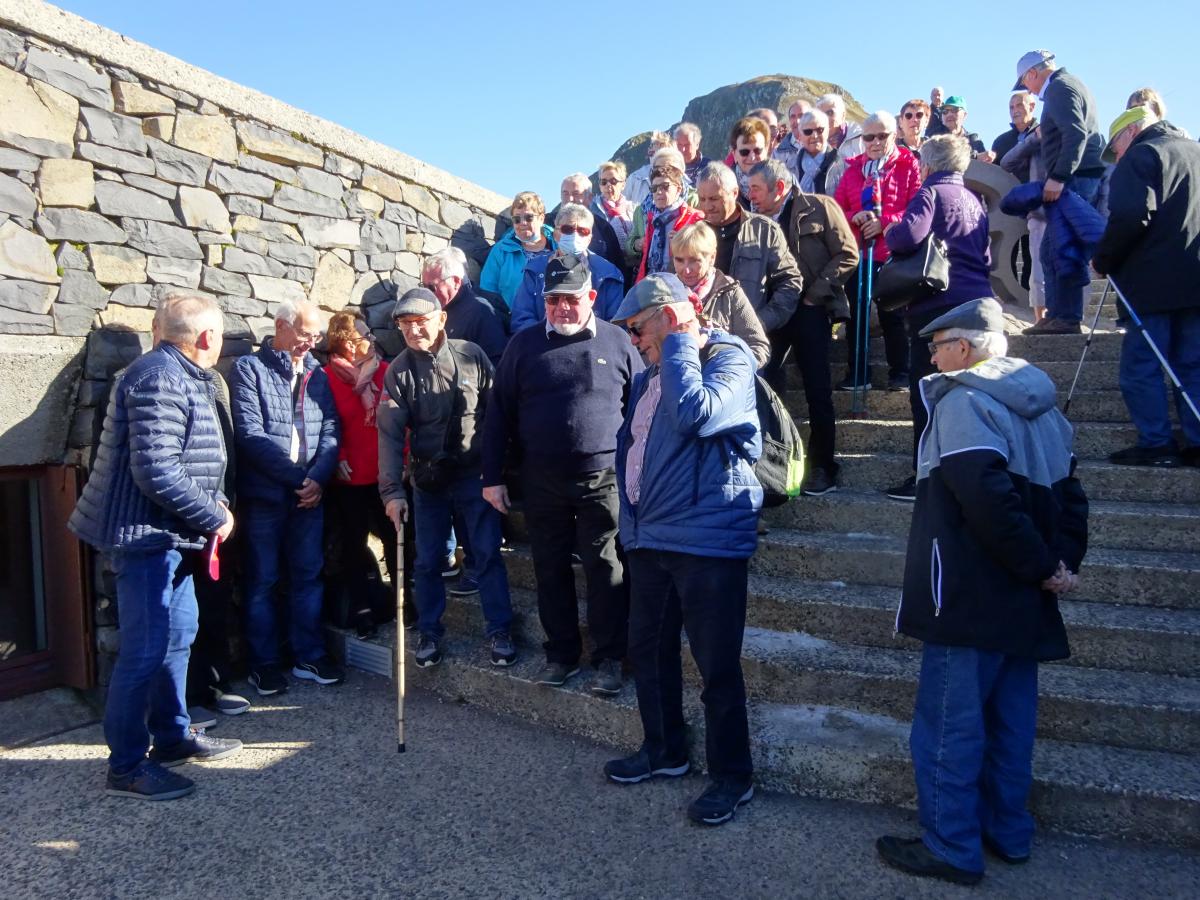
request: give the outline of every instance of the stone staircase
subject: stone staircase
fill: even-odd
[[[1115,382],[1120,334],[1097,333],[1072,408],[1080,476],[1091,501],[1090,544],[1079,592],[1061,604],[1074,653],[1070,659],[1041,669],[1039,731],[1031,805],[1044,827],[1200,848],[1200,469],[1160,470],[1112,466],[1104,457],[1135,439]],[[770,529],[752,562],[743,663],[750,700],[753,751],[759,780],[766,787],[808,795],[913,807],[916,799],[906,741],[918,673],[919,644],[892,632],[912,507],[888,499],[878,491],[909,472],[910,416],[906,393],[870,392],[865,418],[848,419],[850,395],[837,395],[841,489],[823,498],[801,498],[764,514]],[[524,657],[509,671],[491,668],[480,638],[483,625],[476,598],[451,598],[446,619],[451,640],[444,663],[432,670],[409,669],[411,684],[624,748],[637,748],[641,733],[631,684],[612,702],[587,693],[588,671],[565,689],[540,688],[531,681],[541,662],[532,565],[515,515],[516,538],[506,552]],[[1010,353],[1045,368],[1065,394],[1083,346],[1083,336],[1019,337],[1010,338]],[[366,645],[347,639],[348,659],[370,667],[390,665],[393,631]],[[685,651],[694,760],[702,762],[703,745],[697,676]],[[796,381],[784,393],[799,422],[806,409]]]

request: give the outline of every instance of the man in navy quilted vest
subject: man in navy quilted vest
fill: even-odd
[[[275,613],[275,593],[282,571],[287,573],[292,676],[324,685],[341,683],[345,671],[327,654],[320,622],[324,594],[320,577],[323,560],[323,491],[338,463],[339,418],[327,378],[310,351],[322,334],[319,308],[308,302],[284,302],[275,310],[275,337],[265,339],[259,351],[238,359],[231,373],[231,399],[239,462],[237,483],[244,540],[244,585],[245,633],[250,653],[250,682],[263,697],[287,690]]]
[[[183,564],[186,551],[204,549],[231,534],[234,522],[221,488],[227,458],[215,409],[215,389],[210,369],[221,356],[223,315],[212,300],[182,296],[163,309],[159,324],[160,344],[127,367],[112,391],[93,470],[68,526],[82,540],[111,555],[117,589],[120,649],[109,687],[104,722],[105,737],[110,749],[107,793],[147,800],[170,800],[193,792],[194,782],[166,769],[188,762],[222,759],[242,748],[240,740],[214,739],[191,729],[184,695],[190,647],[197,631],[198,611],[190,568]]]

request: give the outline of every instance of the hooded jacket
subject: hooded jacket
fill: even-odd
[[[1089,203],[1069,188],[1064,190],[1056,202],[1043,204],[1044,181],[1032,181],[1011,190],[1001,201],[1001,210],[1010,215],[1024,216],[1038,209],[1042,209],[1047,221],[1047,237],[1054,262],[1054,275],[1060,279],[1070,279],[1069,283],[1078,286],[1090,283],[1089,261],[1105,228],[1105,219]]]
[[[490,298],[499,298],[507,309],[511,311],[514,296],[520,284],[527,260],[520,241],[516,236],[514,229],[510,228],[493,246],[482,269],[478,284],[479,291]],[[546,256],[555,249],[552,229],[546,225],[542,225],[542,233],[547,241],[545,248]]]
[[[925,642],[975,648],[1039,660],[1061,659],[1070,655],[1067,638],[1055,595],[1041,589],[1040,583],[1054,574],[1060,560],[1077,572],[1087,548],[1087,499],[1074,473],[1071,426],[1056,408],[1055,386],[1045,373],[1022,359],[992,358],[963,371],[930,374],[918,383],[930,419],[919,443],[916,499],[908,543],[903,593],[896,621],[897,630]]]
[[[528,326],[545,321],[545,304],[544,299],[545,271],[552,256],[546,255],[530,260],[526,267],[519,287],[513,299],[511,329],[514,334]],[[592,289],[597,292],[593,308],[596,315],[606,321],[610,320],[624,298],[624,279],[622,273],[608,260],[589,249],[586,257],[591,274]]]

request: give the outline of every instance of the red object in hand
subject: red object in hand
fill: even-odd
[[[216,533],[209,535],[209,542],[206,555],[208,574],[211,580],[215,582],[219,581],[220,575],[220,564],[218,547],[221,541],[220,537]]]

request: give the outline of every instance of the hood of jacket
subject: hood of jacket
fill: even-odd
[[[1056,406],[1056,387],[1048,375],[1025,360],[1008,357],[994,357],[964,370],[927,376],[924,393],[932,406],[958,384],[985,393],[1025,419],[1034,419]]]

